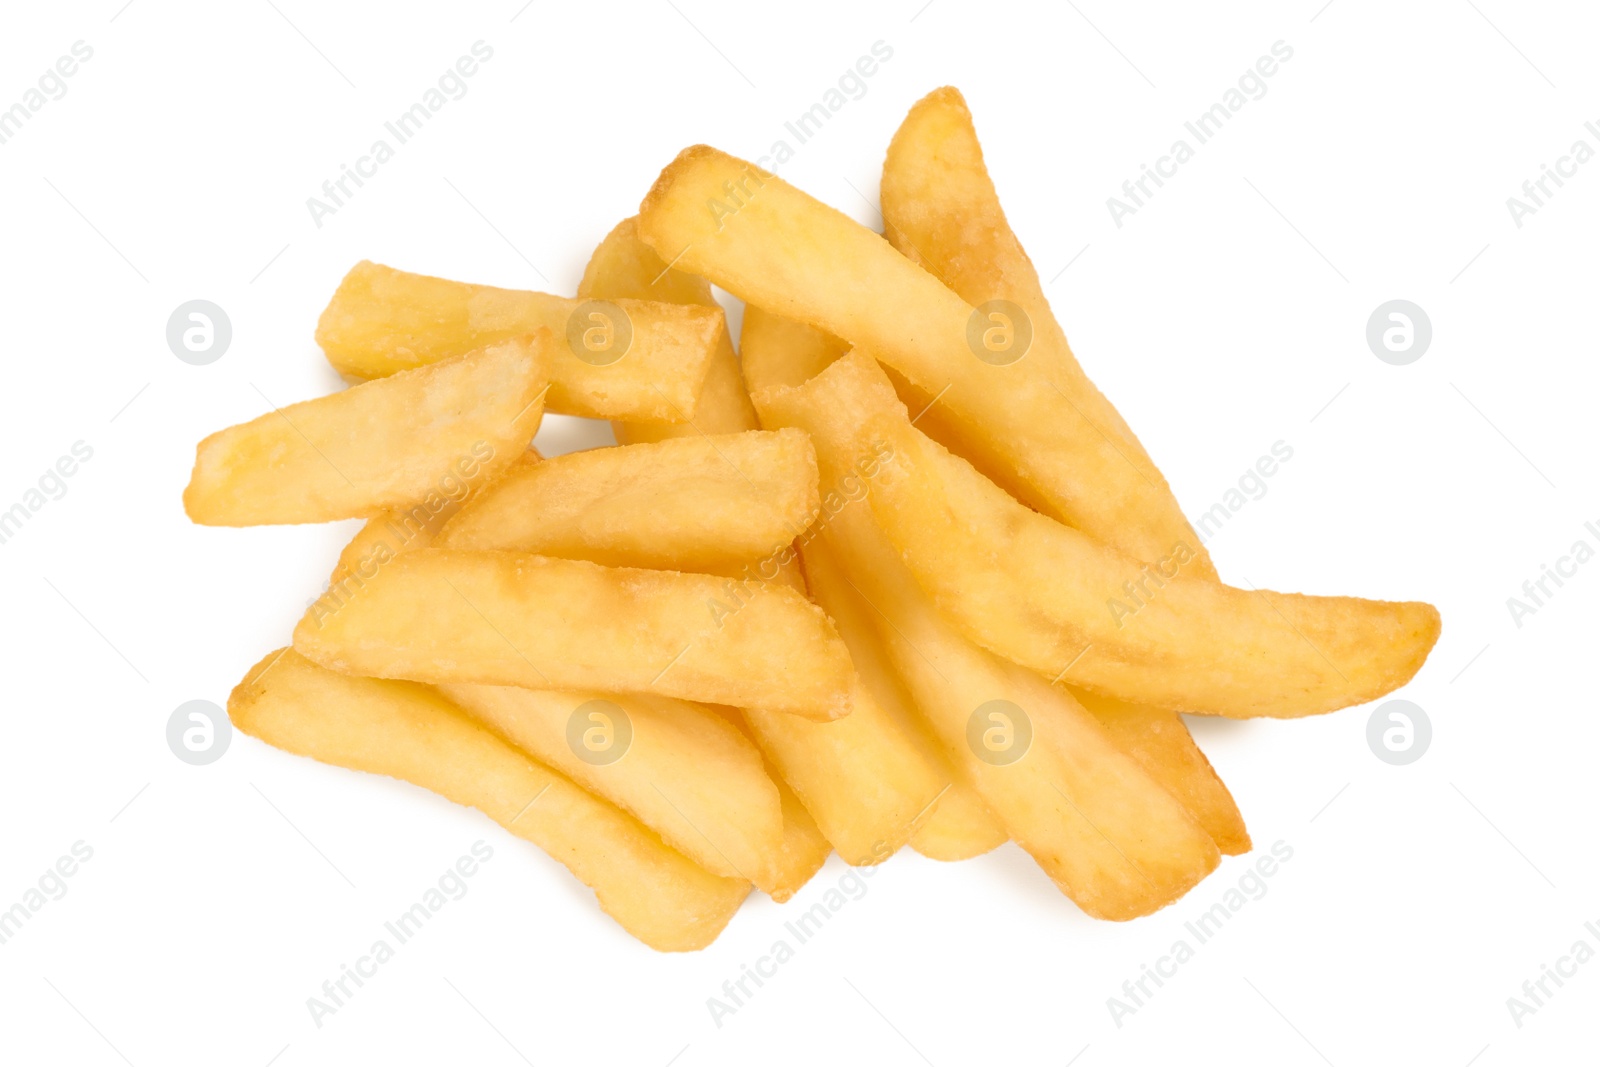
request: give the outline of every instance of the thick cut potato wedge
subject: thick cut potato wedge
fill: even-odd
[[[809,525],[819,506],[815,453],[806,435],[796,430],[682,438],[574,453],[527,466],[506,475],[449,521],[436,542],[443,547],[471,549],[512,549],[613,565],[710,572],[766,557],[786,546]]]
[[[489,479],[516,461],[537,430],[542,414],[551,339],[546,334],[499,343],[448,361],[289,406],[209,436],[201,442],[183,504],[195,523],[232,526],[318,522],[369,516],[387,509],[413,505]]]
[[[1048,677],[1128,701],[1170,710],[1236,717],[1292,717],[1329,711],[1377,698],[1408,682],[1439,637],[1439,613],[1428,604],[1238,590],[1131,559],[1015,501],[965,462],[916,432],[883,372],[864,354],[852,353],[797,390],[823,417],[806,424],[820,450],[893,451],[866,497],[874,514],[936,605],[977,642]]]
[[[824,613],[791,590],[768,585],[747,590],[744,602],[718,616],[714,609],[725,583],[714,576],[623,568],[510,552],[475,552],[430,548],[400,554],[339,611],[324,616],[309,610],[295,630],[295,649],[319,664],[345,673],[443,684],[453,682],[544,688],[642,692],[739,706],[756,705],[824,720],[848,713],[856,680],[847,651]]]
[[[819,558],[842,568],[854,605],[825,603],[848,641],[845,617],[870,618],[893,667],[909,689],[916,708],[940,739],[946,756],[976,788],[1004,830],[1035,858],[1060,889],[1093,916],[1123,920],[1151,913],[1178,898],[1219,864],[1219,851],[1206,829],[1062,688],[980,649],[937,613],[864,502],[837,514],[823,530],[824,553],[807,550],[808,576]],[[807,388],[781,389],[755,397],[764,421],[815,429],[824,477],[853,468],[855,444],[846,436],[829,432],[831,395]],[[995,728],[1004,731],[1002,745],[990,744]]]
[[[629,217],[612,230],[593,253],[578,288],[579,299],[633,300],[718,308],[709,281],[671,268],[637,235],[637,218]],[[685,422],[613,420],[613,432],[619,444],[656,441],[678,436],[728,434],[756,428],[755,415],[743,385],[730,334],[725,329],[718,339],[692,417]]]
[[[1058,332],[1038,327],[1029,331],[1003,311],[977,309],[876,234],[768,173],[713,148],[688,148],[663,172],[641,207],[639,233],[659,254],[769,311],[830,332],[896,368],[929,397],[936,397],[965,443],[1016,474],[1048,512],[1104,540],[1120,530],[1140,530],[1150,559],[1167,556],[1182,542],[1197,561],[1198,539],[1175,507],[1161,474],[1077,367]]]
[[[682,422],[693,414],[697,394],[726,328],[721,309],[628,300],[615,301],[612,308],[589,307],[584,300],[463,283],[404,272],[364,261],[348,273],[320,318],[315,337],[332,366],[354,379],[379,378],[540,329],[548,329],[556,343],[551,347],[549,410],[596,418],[632,418]]]
[[[638,819],[672,846],[714,874],[751,881],[766,892],[778,881],[775,870],[783,823],[778,792],[764,771],[761,754],[737,728],[700,705],[656,696],[533,690],[509,687],[456,684],[439,687],[446,698],[507,741]]]
[[[951,407],[936,404],[918,424],[936,440],[949,435],[979,468],[1025,502],[1133,557],[1151,562],[1169,554],[1177,542],[1186,541],[1193,557],[1184,570],[1191,577],[1216,577],[1215,569],[1166,482],[1126,422],[1083,372],[1048,304],[1035,269],[1009,225],[989,175],[966,103],[957,90],[943,87],[914,105],[891,143],[884,166],[881,195],[887,240],[900,252],[930,272],[971,306],[1006,300],[1023,310],[1034,338],[1025,360],[1058,391],[1050,426],[1020,416],[1003,431],[976,437],[966,432]],[[1015,463],[1026,437],[1040,431],[1052,435],[1053,455],[1034,455],[1031,475]],[[1056,489],[1029,484],[1048,477]]]
[[[909,842],[919,853],[940,861],[959,861],[997,849],[1008,837],[976,790],[965,769],[951,763],[937,745],[884,651],[868,607],[836,560],[828,543],[818,538],[803,549],[803,564],[813,597],[834,622],[850,653],[859,677],[901,733],[915,743],[946,785],[938,803]]]
[[[228,712],[236,728],[273,746],[326,763],[401,779],[483,812],[512,833],[540,847],[594,890],[602,909],[642,942],[663,952],[702,949],[718,936],[749,891],[745,881],[715,876],[672,849],[632,817],[529,758],[472,721],[433,690],[409,683],[346,676],[317,667],[288,648],[263,658],[229,697]]]

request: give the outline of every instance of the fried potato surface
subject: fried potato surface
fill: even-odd
[[[681,422],[691,417],[708,366],[727,330],[720,309],[628,300],[597,304],[585,300],[464,283],[405,272],[363,260],[345,276],[319,321],[315,337],[331,364],[347,377],[363,380],[383,377],[543,328],[555,338],[550,364],[549,411],[597,418],[633,418]]]
[[[709,281],[668,266],[638,235],[636,216],[620,222],[600,244],[589,261],[577,291],[580,299],[633,300],[718,308]],[[726,329],[717,340],[692,416],[684,421],[614,419],[611,426],[619,444],[662,440],[679,436],[727,434],[755,428],[757,423],[742,381],[730,334]]]
[[[771,312],[825,330],[894,367],[930,398],[937,396],[947,423],[978,454],[988,455],[1029,489],[1028,501],[1104,540],[1121,530],[1138,530],[1152,560],[1182,540],[1197,550],[1199,541],[1173,503],[1165,480],[1110,407],[1082,374],[1060,334],[1002,307],[976,308],[876,234],[769,173],[715,149],[700,145],[683,151],[663,172],[641,207],[639,232],[661,255]]]
[[[808,526],[819,505],[815,453],[805,433],[791,430],[688,437],[579,452],[522,467],[501,478],[446,524],[437,541],[440,546],[469,549],[512,549],[614,565],[714,573],[775,554]]]
[[[1439,637],[1439,615],[1431,605],[1241,590],[1177,574],[1177,555],[1151,565],[1124,555],[1017,502],[966,463],[916,431],[883,372],[865,354],[852,353],[800,388],[821,416],[807,424],[820,450],[892,451],[866,497],[874,514],[936,605],[978,643],[1049,678],[1129,701],[1169,710],[1236,717],[1292,717],[1329,711],[1377,698],[1410,681]]]
[[[824,613],[792,590],[768,585],[750,589],[742,600],[725,600],[725,580],[707,575],[625,568],[511,552],[474,552],[427,547],[401,555],[385,566],[360,594],[330,613],[312,606],[295,630],[295,649],[319,664],[349,674],[406,679],[434,684],[454,682],[544,688],[656,693],[685,699],[768,708],[824,720],[848,714],[856,681],[849,655]]]
[[[416,504],[472,479],[486,480],[508,467],[525,451],[541,420],[551,344],[548,334],[501,342],[441,363],[289,406],[214,434],[201,441],[183,505],[195,523],[230,526],[316,522],[371,516],[384,510]]]
[[[847,576],[858,617],[873,619],[891,664],[910,692],[916,709],[937,735],[947,759],[969,780],[1006,833],[1033,856],[1058,887],[1091,915],[1121,920],[1147,914],[1175,900],[1217,866],[1220,853],[1205,828],[1063,689],[976,646],[934,608],[863,500],[839,512],[823,530],[823,539]],[[826,432],[830,395],[800,387],[756,396],[763,420],[818,428],[819,456],[826,480],[857,469],[856,447],[848,436]],[[838,621],[850,612],[828,605]],[[875,478],[866,493],[878,491]]]

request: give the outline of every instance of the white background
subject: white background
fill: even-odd
[[[1600,520],[1594,475],[1597,161],[1517,228],[1505,202],[1600,119],[1592,8],[1486,0],[1180,5],[811,2],[783,12],[746,2],[427,4],[98,2],[13,8],[0,39],[0,107],[11,105],[79,39],[95,54],[0,153],[0,278],[6,333],[1,511],[81,439],[94,455],[0,552],[6,630],[0,909],[14,903],[80,839],[94,855],[0,952],[0,1060],[89,1064],[556,1063],[1072,1063],[1483,1064],[1593,1061],[1600,962],[1589,963],[1518,1029],[1505,1001],[1600,921],[1594,830],[1596,561],[1517,628],[1505,602]],[[957,866],[900,854],[737,1014],[714,1026],[705,1001],[783,935],[784,910],[755,897],[708,951],[658,956],[626,937],[559,866],[479,817],[412,788],[290,758],[242,736],[210,767],[181,764],[165,746],[167,716],[190,698],[221,702],[249,665],[285,639],[354,526],[217,530],[187,525],[179,497],[203,434],[338,386],[311,339],[316,315],[357,259],[507,286],[572,292],[589,252],[679,148],[699,141],[758,156],[880,39],[894,56],[786,167],[785,177],[869,224],[886,143],[912,101],[943,83],[965,91],[1002,196],[1086,368],[1141,435],[1192,516],[1212,505],[1279,439],[1295,455],[1210,544],[1225,579],[1279,589],[1432,600],[1444,613],[1444,637],[1405,696],[1427,709],[1435,739],[1419,763],[1391,768],[1367,750],[1367,707],[1297,722],[1196,722],[1195,732],[1238,798],[1260,851],[1281,839],[1294,855],[1216,939],[1119,1028],[1106,1004],[1250,867],[1235,857],[1177,906],[1128,925],[1087,921],[1015,847]],[[319,1030],[305,1003],[480,838],[496,850],[469,888]],[[304,203],[481,38],[495,53],[454,100],[337,214],[315,227]],[[1105,204],[1280,39],[1294,58],[1120,230]],[[210,367],[181,364],[164,342],[168,314],[191,298],[215,300],[232,317],[232,348]],[[1433,346],[1412,366],[1386,366],[1365,345],[1368,314],[1393,297],[1417,301],[1433,320]],[[805,908],[848,873],[835,858],[795,902]]]

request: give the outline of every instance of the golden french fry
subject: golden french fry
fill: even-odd
[[[805,433],[759,431],[666,440],[568,454],[508,473],[447,523],[436,544],[465,549],[512,549],[612,565],[708,572],[767,557],[792,541],[808,525],[819,507],[815,453]]]
[[[855,594],[877,614],[879,633],[919,710],[938,731],[948,758],[963,768],[1006,831],[1038,862],[1059,888],[1092,916],[1125,920],[1152,912],[1178,898],[1218,865],[1219,851],[1206,829],[1061,687],[979,649],[937,614],[869,514],[862,511],[835,524],[826,534],[859,580]]]
[[[418,275],[363,261],[348,273],[320,318],[315,338],[335,369],[356,379],[379,378],[543,328],[552,333],[548,406],[551,411],[597,418],[635,418],[681,422],[690,417],[709,363],[726,329],[720,309],[623,300],[603,304],[533,292],[507,290]]]
[[[779,794],[764,770],[761,754],[739,730],[703,706],[658,696],[534,690],[499,686],[452,684],[439,687],[446,698],[511,744],[598,796],[613,803],[662,836],[666,843],[714,874],[750,881],[766,892],[777,882],[776,863],[783,823]]]
[[[345,673],[443,684],[452,682],[614,692],[643,692],[741,706],[753,704],[823,720],[849,713],[855,677],[847,652],[824,613],[791,590],[767,585],[747,590],[744,600],[718,608],[726,582],[714,576],[624,568],[510,552],[475,552],[426,547],[397,556],[357,595],[330,613],[313,606],[295,629],[295,649],[319,664]]]
[[[764,750],[813,813],[825,836],[850,864],[876,864],[913,839],[939,856],[953,856],[963,849],[983,851],[974,841],[988,833],[986,826],[958,842],[944,828],[968,829],[980,823],[970,812],[942,818],[939,813],[950,798],[945,786],[953,778],[926,744],[905,728],[903,708],[882,702],[870,691],[842,730],[756,709],[747,711],[748,722]],[[747,305],[741,335],[742,362],[746,381],[789,375],[794,364],[825,366],[832,357],[832,340]],[[804,590],[797,549],[782,555],[777,579]],[[835,481],[824,504],[831,510],[849,501]],[[800,540],[814,544],[815,526]],[[817,521],[826,524],[826,512]]]
[[[1249,852],[1253,845],[1243,818],[1231,794],[1180,717],[1171,712],[1128,703],[1073,687],[1070,693],[1147,772],[1184,805],[1199,824],[1207,830],[1224,856]]]
[[[595,891],[601,908],[643,943],[664,952],[703,948],[718,936],[749,891],[745,881],[715,876],[672,849],[633,818],[530,759],[474,723],[434,691],[409,683],[345,676],[314,665],[288,648],[263,658],[229,697],[228,712],[235,727],[276,747],[326,763],[401,779],[483,812],[512,833],[540,847]]]
[[[1007,840],[1007,835],[976,790],[964,767],[953,764],[939,748],[889,661],[867,608],[824,540],[809,541],[802,553],[807,582],[817,603],[829,614],[849,651],[859,676],[899,733],[912,741],[945,785],[939,799],[909,842],[919,853],[944,862],[971,858],[997,848]]]
[[[1036,334],[1046,334],[1064,369],[1056,383],[1084,420],[1091,420],[1132,455],[1145,456],[1144,450],[1121,416],[1084,376],[1046,299],[1036,271],[1008,223],[984,162],[970,113],[958,90],[939,88],[914,105],[891,144],[885,163],[880,194],[889,243],[973,305],[1008,299],[1021,307]],[[1187,805],[1226,855],[1249,851],[1249,838],[1238,808],[1180,718],[1168,711],[1139,707],[1080,692],[1079,698],[1145,767]],[[1124,484],[1137,470],[1131,464],[1080,468],[1083,501],[1069,512],[1033,490],[991,449],[971,450],[950,419],[948,409],[921,396],[907,405],[922,414],[915,422],[925,434],[966,458],[1013,495],[1068,523],[1108,501],[1140,493],[1140,486]],[[1116,549],[1141,559],[1152,551],[1164,554],[1171,546],[1151,539],[1148,531],[1127,522],[1111,520],[1095,524],[1093,534]],[[1143,487],[1143,506],[1162,519],[1156,531],[1168,536],[1185,522],[1174,497],[1160,481]],[[1186,567],[1191,577],[1216,576],[1207,552],[1197,536],[1190,541],[1195,557]],[[916,389],[900,378],[894,383],[902,397]],[[1096,470],[1112,479],[1104,484],[1092,479]]]
[[[1179,541],[1188,543],[1193,557],[1184,570],[1191,577],[1217,577],[1211,561],[1158,469],[1124,419],[1083,372],[1047,302],[1036,271],[1008,223],[985,165],[969,111],[959,91],[939,88],[914,105],[891,142],[884,166],[881,195],[887,240],[972,306],[990,309],[985,319],[1003,332],[1007,327],[1032,334],[1023,362],[1032,365],[1007,386],[1007,402],[1041,387],[1027,416],[1018,411],[1004,431],[978,435],[967,431],[981,429],[944,404],[937,405],[917,424],[936,439],[949,435],[982,471],[1025,502],[1133,557],[1150,561],[1169,555]],[[1018,464],[1022,449],[1030,449],[1029,465]],[[932,380],[907,371],[925,389]]]
[[[1439,637],[1439,615],[1431,605],[1239,590],[1176,574],[1176,558],[1142,564],[1018,503],[968,465],[916,431],[883,372],[864,354],[852,353],[797,390],[828,417],[807,423],[820,452],[848,447],[858,454],[887,445],[894,453],[866,497],[879,521],[938,607],[979,643],[1046,676],[1122,699],[1169,710],[1238,717],[1292,717],[1323,712],[1374,699],[1410,681]]]
[[[1176,798],[1162,787],[1064,690],[975,646],[936,611],[879,526],[865,500],[838,512],[821,531],[828,550],[820,557],[845,571],[844,586],[856,600],[847,606],[823,601],[849,643],[848,617],[871,620],[895,671],[910,691],[915,707],[940,739],[947,759],[973,784],[1007,834],[1032,855],[1057,885],[1091,915],[1121,920],[1147,914],[1173,901],[1219,863],[1218,846]],[[859,469],[856,440],[832,430],[834,395],[809,386],[758,393],[755,401],[764,421],[813,431],[826,480]],[[876,452],[884,467],[896,463],[897,455]],[[808,577],[818,554],[808,545]],[[867,498],[879,489],[873,476]]]
[[[1195,554],[1199,540],[1173,504],[1165,481],[1109,405],[1080,372],[1058,331],[1030,327],[1006,308],[976,309],[871,231],[777,178],[713,148],[699,145],[685,150],[665,169],[641,207],[639,232],[659,253],[756,305],[827,331],[893,366],[946,409],[948,423],[974,452],[994,458],[993,466],[1017,472],[1017,481],[1030,488],[1029,502],[1103,540],[1121,530],[1138,529],[1148,546],[1140,555],[1154,560],[1184,541]]]
[[[408,506],[451,492],[452,487],[491,477],[512,464],[528,445],[540,422],[551,343],[548,334],[504,342],[434,365],[289,406],[209,436],[201,442],[183,504],[195,523],[235,526],[277,523],[303,523],[369,516],[386,509]]]
[[[670,268],[637,234],[637,218],[629,217],[612,230],[593,253],[577,291],[580,299],[635,300],[718,308],[710,284],[702,278]],[[758,425],[743,384],[728,330],[720,333],[692,417],[682,422],[613,420],[613,433],[620,444],[663,440],[672,437],[702,434],[727,434],[753,429]]]
[[[1224,855],[1249,851],[1250,840],[1243,818],[1228,791],[1190,735],[1180,716],[1172,712],[1117,703],[1115,709],[1105,700],[1098,697],[1093,705],[1085,704],[1150,775],[1180,801],[1211,835]],[[745,375],[750,388],[769,393],[781,387],[803,384],[844,354],[842,344],[815,329],[751,307],[746,309],[741,339]],[[1089,698],[1081,691],[1073,691],[1083,702]],[[892,368],[883,368],[893,380]]]

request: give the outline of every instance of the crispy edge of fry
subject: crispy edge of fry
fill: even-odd
[[[589,301],[441,279],[362,261],[347,273],[320,318],[315,337],[334,369],[355,380],[375,379],[440,360],[493,341],[544,326],[557,340],[551,366],[550,411],[602,419],[634,418],[678,423],[694,415],[697,396],[727,326],[720,308],[623,299],[611,302],[625,319],[631,341],[622,356],[608,362],[579,358],[567,338],[583,331],[575,316]],[[618,323],[606,319],[598,325],[614,330]]]
[[[699,277],[671,268],[638,236],[636,215],[623,220],[599,243],[576,290],[580,299],[629,299],[718,308],[710,283]],[[702,384],[693,415],[683,422],[612,419],[613,432],[619,444],[657,441],[681,436],[726,434],[757,428],[756,416],[745,391],[729,329],[720,334]]]
[[[748,883],[714,876],[665,844],[636,820],[520,753],[474,723],[432,690],[407,683],[343,676],[316,666],[286,648],[268,655],[250,671],[228,699],[229,718],[239,730],[283,750],[334,765],[402,779],[461,805],[478,809],[513,834],[535,844],[593,890],[602,909],[635,937],[659,951],[694,951],[713,942],[748,894]],[[352,723],[359,712],[367,723]]]
[[[466,476],[492,478],[514,462],[538,430],[548,381],[550,335],[544,331],[492,344],[451,359],[282,408],[209,435],[196,447],[196,460],[182,499],[190,520],[200,524],[232,526],[329,521],[370,516],[423,501]],[[515,390],[504,396],[492,387],[506,379]]]

